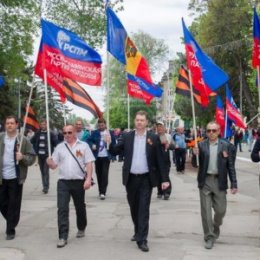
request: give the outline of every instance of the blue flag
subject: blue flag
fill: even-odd
[[[216,65],[212,59],[204,53],[196,41],[187,28],[185,24],[183,18],[182,20],[186,50],[189,49],[193,52],[195,56],[199,66],[201,70],[202,76],[205,83],[212,91],[215,91],[220,87],[226,83],[229,79],[228,75],[220,68]],[[190,67],[189,63],[188,66]]]
[[[253,25],[253,42],[252,59],[252,64],[254,68],[257,68],[259,65],[260,67],[260,24],[258,16],[256,10],[256,8],[254,8]]]
[[[126,65],[125,51],[126,39],[128,35],[124,27],[116,15],[111,8],[108,7],[106,10],[107,14],[107,50],[120,62]]]
[[[1,76],[0,74],[0,87],[3,87],[5,83],[4,76]]]

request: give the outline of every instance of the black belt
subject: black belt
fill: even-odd
[[[146,173],[142,173],[138,174],[134,173],[130,173],[130,176],[137,177],[144,177],[148,175],[147,171]]]
[[[220,175],[216,174],[213,174],[207,173],[207,176],[214,177],[212,178],[216,178]]]

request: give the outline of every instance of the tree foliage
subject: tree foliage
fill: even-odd
[[[258,101],[257,90],[255,86],[255,73],[252,69],[251,63],[252,43],[252,33],[253,5],[260,1],[234,0],[217,0],[219,1],[207,0],[199,1],[191,0],[189,6],[190,10],[196,16],[190,28],[191,31],[202,48],[221,68],[227,72],[230,78],[229,83],[236,104],[240,107],[240,84],[242,84],[242,90],[243,104],[242,108],[243,114],[249,118],[253,117],[257,113]],[[207,110],[213,118],[215,110],[215,99],[212,98],[211,106]],[[216,92],[222,97],[223,103],[225,100],[225,92],[223,86]],[[200,115],[204,118],[205,114]],[[181,114],[183,117],[187,114]],[[198,117],[200,117],[196,110]]]
[[[42,7],[44,17],[74,32],[82,37],[91,47],[96,48],[101,47],[104,43],[106,32],[106,25],[105,4],[104,6],[105,1],[95,0],[62,0],[64,1],[56,0],[47,0]],[[121,4],[124,0],[117,0],[113,4],[116,10],[121,10],[122,8]]]
[[[7,1],[0,1],[0,75],[3,75],[5,79],[5,86],[0,89],[1,110],[0,111],[0,120],[3,120],[6,115],[11,114],[18,114],[18,94],[20,89],[22,96],[26,91],[26,82],[29,78],[28,69],[29,58],[33,52],[33,37],[37,28],[37,22],[39,11],[39,1],[31,0],[20,0],[22,1],[14,0]]]

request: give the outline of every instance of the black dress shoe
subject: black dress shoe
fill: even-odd
[[[13,240],[15,238],[15,234],[7,234],[6,236],[6,240]]]
[[[134,234],[131,239],[131,241],[136,241],[136,236]]]
[[[141,251],[146,252],[150,251],[149,250],[149,248],[146,242],[140,242],[139,244],[138,242],[138,247]]]

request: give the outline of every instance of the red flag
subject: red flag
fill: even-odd
[[[223,137],[224,137],[225,131],[225,115],[224,106],[220,97],[218,95],[217,97],[217,102],[216,107],[215,118],[216,122],[220,125],[221,135]]]
[[[75,34],[48,21],[43,20],[41,21],[42,27],[42,36],[40,48],[37,61],[35,68],[35,74],[44,79],[43,71],[46,70],[47,74],[47,83],[55,89],[60,95],[62,102],[65,102],[65,95],[63,91],[63,81],[66,77],[82,83],[95,86],[101,86],[101,58],[99,54],[85,43],[82,39]]]
[[[253,28],[253,43],[252,60],[252,64],[255,69],[258,66],[260,66],[260,24],[258,16],[256,10],[256,8],[254,8]]]
[[[128,94],[134,98],[145,100],[143,101],[148,105],[150,105],[151,101],[153,98],[153,96],[148,93],[144,91],[140,88],[139,84],[132,80],[128,79],[127,82],[128,90]]]
[[[192,75],[192,82],[194,86],[200,93],[201,98],[202,106],[207,106],[209,103],[209,95],[220,87],[227,82],[229,78],[228,75],[215,64],[210,57],[209,57],[204,53],[187,28],[183,20],[182,21],[185,43],[187,65]]]
[[[242,116],[237,107],[232,96],[231,91],[230,91],[228,86],[226,86],[226,105],[227,117],[237,126],[243,129],[247,128],[246,127],[246,125],[243,120]]]

